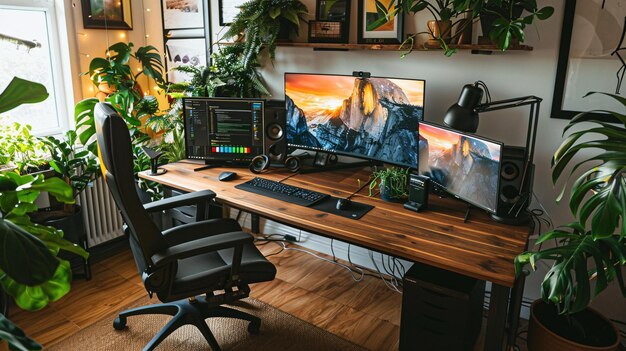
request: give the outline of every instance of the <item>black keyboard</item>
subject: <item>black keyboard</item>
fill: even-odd
[[[310,206],[330,196],[329,195],[309,190],[294,186],[284,184],[279,182],[258,177],[256,177],[249,181],[235,186],[235,188],[266,196],[288,202],[304,206]]]

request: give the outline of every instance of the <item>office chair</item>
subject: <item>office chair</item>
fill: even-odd
[[[250,290],[247,284],[273,280],[277,269],[256,249],[251,234],[242,232],[238,223],[230,219],[215,219],[186,224],[160,232],[148,213],[185,205],[198,204],[197,217],[204,220],[207,202],[215,197],[215,193],[208,190],[191,193],[142,205],[136,192],[134,184],[133,161],[129,131],[124,121],[109,104],[99,103],[94,110],[98,143],[106,170],[106,182],[126,224],[132,253],[145,287],[151,298],[154,293],[162,303],[131,309],[120,313],[113,323],[115,330],[125,329],[127,317],[145,314],[165,314],[174,316],[153,339],[145,346],[144,350],[152,350],[170,334],[181,326],[188,324],[196,326],[204,336],[213,351],[221,349],[204,319],[211,317],[229,317],[249,321],[248,330],[252,334],[258,333],[261,321],[258,317],[233,309],[222,306],[248,296]],[[219,290],[223,292],[215,294]]]

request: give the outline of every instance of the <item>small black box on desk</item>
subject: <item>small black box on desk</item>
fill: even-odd
[[[485,282],[449,271],[419,263],[415,263],[406,273],[403,282],[403,296],[400,335],[400,351],[417,350],[473,350],[476,341],[481,329]]]

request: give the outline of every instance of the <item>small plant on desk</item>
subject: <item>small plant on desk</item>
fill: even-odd
[[[395,167],[392,167],[374,171],[372,175],[369,187],[369,196],[372,196],[375,188],[378,184],[381,197],[384,201],[395,202],[402,202],[407,196],[407,185],[409,168],[405,169]]]

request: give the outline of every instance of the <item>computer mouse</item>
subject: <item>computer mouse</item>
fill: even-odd
[[[225,171],[221,173],[220,173],[218,177],[218,180],[221,181],[229,181],[233,180],[237,178],[237,173],[229,171]]]
[[[337,200],[336,209],[339,210],[348,210],[350,207],[352,203],[353,202],[349,199],[345,198],[341,198]]]

